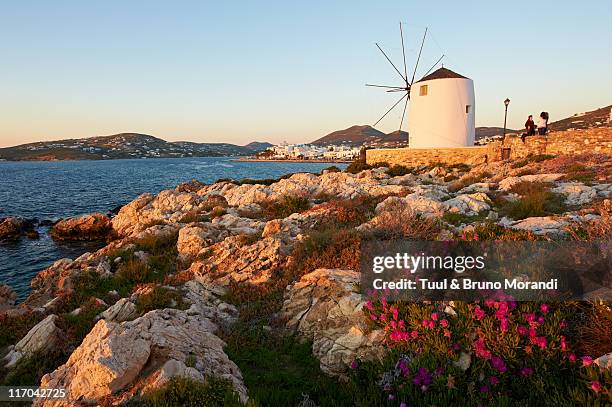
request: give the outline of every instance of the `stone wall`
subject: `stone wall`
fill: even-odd
[[[481,147],[448,148],[426,149],[413,149],[409,148],[387,149],[372,149],[366,151],[366,163],[373,164],[382,162],[386,162],[392,165],[397,164],[407,166],[413,166],[426,165],[435,163],[458,164],[456,163],[477,164],[484,163],[487,159],[487,147]]]
[[[391,165],[398,164],[408,166],[426,165],[439,162],[449,164],[464,163],[473,165],[483,163],[487,161],[497,161],[502,159],[502,150],[505,150],[506,156],[511,159],[521,158],[529,155],[546,154],[558,155],[563,154],[577,154],[591,152],[612,154],[612,127],[556,132],[550,133],[546,136],[527,137],[524,143],[519,136],[513,135],[507,136],[505,140],[493,142],[485,146],[478,147],[423,149],[400,148],[396,149],[372,149],[366,151],[366,163],[371,164],[385,161]]]

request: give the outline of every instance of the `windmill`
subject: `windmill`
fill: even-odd
[[[399,129],[400,135],[404,120],[412,86],[414,83],[424,44],[427,34],[427,27],[425,30],[412,76],[409,81],[407,70],[406,56],[404,42],[402,23],[399,23],[403,60],[403,74],[391,60],[378,43],[375,43],[377,47],[401,78],[403,83],[399,86],[395,86],[371,84],[366,84],[366,86],[388,89],[385,92],[392,93],[403,93],[402,97],[389,108],[373,125],[373,127],[383,120],[389,113],[405,99],[404,107],[401,118]],[[425,74],[424,77],[431,72],[444,57],[443,54]]]

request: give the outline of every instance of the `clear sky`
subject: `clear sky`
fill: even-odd
[[[398,22],[405,22],[409,69],[413,67],[423,29],[430,28],[418,75],[424,73],[442,53],[446,53],[445,66],[475,80],[477,126],[503,126],[503,99],[510,97],[509,127],[521,128],[527,114],[547,110],[553,119],[612,104],[612,4],[611,0],[555,1],[314,1],[303,2],[279,1],[103,1],[0,1],[0,147],[33,141],[84,137],[125,132],[142,132],[170,140],[247,143],[253,140],[307,142],[335,130],[355,124],[372,124],[395,100],[395,96],[363,86],[367,82],[396,84],[398,77],[373,44],[378,41],[398,64],[402,61]],[[399,108],[376,128],[389,132],[399,127]]]

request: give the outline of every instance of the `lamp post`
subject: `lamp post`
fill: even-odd
[[[504,100],[505,110],[504,124],[503,133],[503,140],[505,140],[506,131],[507,115],[508,108],[510,101],[511,100],[507,98]]]

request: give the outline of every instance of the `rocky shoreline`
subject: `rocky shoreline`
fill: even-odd
[[[250,398],[249,375],[231,356],[239,351],[240,329],[253,329],[280,337],[293,337],[307,344],[323,375],[346,380],[357,363],[382,361],[389,352],[389,332],[373,323],[367,311],[370,302],[359,290],[358,241],[366,232],[422,240],[455,240],[478,234],[501,240],[593,240],[610,237],[612,177],[610,156],[601,154],[586,154],[579,156],[536,157],[512,162],[497,162],[476,166],[439,164],[414,168],[354,165],[344,172],[332,168],[319,174],[297,173],[268,184],[223,181],[208,185],[193,181],[155,195],[144,193],[120,209],[114,218],[98,213],[60,221],[51,227],[50,235],[59,240],[107,239],[108,245],[93,253],[85,253],[77,259],[60,259],[33,279],[31,293],[23,303],[15,304],[15,295],[7,286],[0,286],[0,317],[6,326],[15,328],[0,341],[3,368],[0,376],[6,383],[34,359],[45,353],[50,360],[37,368],[34,378],[44,387],[66,387],[68,398],[60,402],[37,400],[34,405],[108,405],[141,400],[181,378],[204,384],[214,377],[227,384],[242,404]],[[0,238],[33,237],[31,222],[9,217],[0,223]]]

